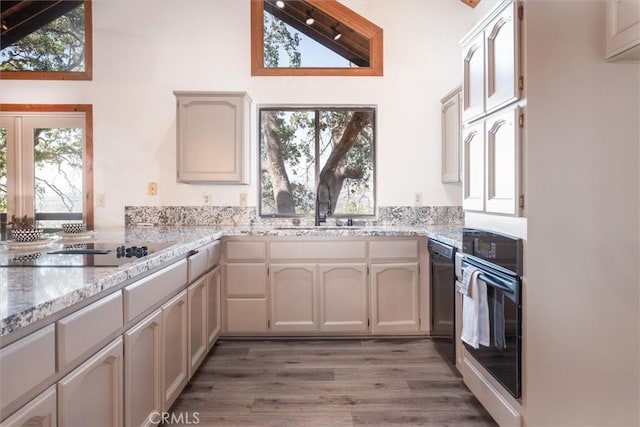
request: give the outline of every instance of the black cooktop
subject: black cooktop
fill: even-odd
[[[128,243],[124,244],[110,243],[79,243],[75,244],[65,244],[60,247],[44,249],[38,251],[8,254],[0,259],[0,267],[113,267],[136,261],[149,255],[172,245],[172,243]]]

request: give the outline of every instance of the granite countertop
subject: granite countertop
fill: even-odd
[[[49,267],[0,267],[0,339],[93,296],[132,280],[173,260],[186,257],[189,251],[225,236],[324,236],[328,237],[351,236],[370,237],[374,236],[389,237],[429,237],[460,248],[462,239],[462,226],[431,226],[384,226],[313,228],[242,226],[215,227],[203,226],[177,227],[127,227],[98,229],[91,240],[74,240],[73,242],[125,243],[129,242],[170,243],[174,244],[140,260],[118,267],[75,267],[71,268]],[[0,249],[0,258],[16,255],[16,251]],[[63,240],[52,243],[53,248]]]

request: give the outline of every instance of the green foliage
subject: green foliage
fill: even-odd
[[[84,45],[85,41],[84,22],[84,6],[80,5],[66,14],[19,40],[14,44],[3,49],[0,54],[0,71],[41,71],[45,72],[58,71],[84,71],[85,53]]]
[[[285,66],[297,68],[301,66],[301,55],[299,51],[300,37],[297,33],[292,34],[287,28],[284,22],[276,18],[267,12],[264,12],[264,36],[263,40],[264,48],[264,57],[263,59],[265,67],[274,68],[280,66]],[[284,65],[280,63],[280,54],[286,54],[288,58],[288,64]]]

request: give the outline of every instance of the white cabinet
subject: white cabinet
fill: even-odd
[[[520,57],[520,29],[519,6],[517,1],[510,0],[502,3],[495,9],[473,30],[463,40],[463,120],[467,123],[499,109],[519,99],[521,90]]]
[[[462,89],[459,85],[447,95],[441,99],[442,144],[442,160],[441,181],[444,183],[456,183],[461,181],[460,170],[461,172],[461,119],[461,107]]]
[[[510,108],[487,119],[485,126],[486,152],[486,174],[485,207],[486,212],[513,215],[518,215],[520,211],[519,200],[521,183],[520,164],[520,128],[519,124],[520,108]]]
[[[177,180],[183,182],[200,182],[245,184],[249,182],[249,172],[250,105],[251,101],[245,92],[194,92],[174,91],[177,101]]]
[[[266,263],[227,263],[223,268],[225,288],[225,332],[241,333],[262,332],[267,332],[267,278]]]
[[[187,306],[187,291],[184,290],[162,306],[162,348],[163,366],[162,373],[163,411],[167,411],[171,406],[182,390],[187,383],[188,375],[187,359],[188,351],[187,342],[188,325]]]
[[[247,240],[231,240],[223,242],[222,256],[224,260],[222,268],[223,319],[222,328],[222,333],[235,333],[244,334],[268,332],[267,283],[266,242],[261,240],[245,239]]]
[[[22,408],[0,424],[1,427],[57,427],[57,410],[56,387],[52,386],[48,389],[39,395]]]
[[[161,328],[162,322],[162,313],[159,308],[124,334],[124,389],[125,403],[124,408],[125,426],[132,427],[153,425],[152,420],[152,414],[161,412],[163,403],[162,398],[162,332]]]
[[[371,309],[372,333],[417,333],[419,329],[419,282],[418,277],[419,273],[418,262],[409,263],[375,264],[371,266]]]
[[[205,275],[188,287],[187,293],[188,299],[188,350],[188,375],[190,379],[203,360],[207,352],[208,337],[207,330],[208,323],[207,314],[207,307],[208,303],[207,292],[207,283],[208,277]]]
[[[366,332],[368,328],[367,267],[365,263],[349,264],[334,263],[336,264],[319,264],[319,268],[320,330],[324,332]]]
[[[221,267],[219,266],[207,274],[207,278],[207,343],[207,350],[211,349],[220,335],[221,329],[221,284],[220,275]]]
[[[48,381],[52,380],[56,372],[55,362],[56,358],[55,326],[51,324],[5,347],[0,350],[0,377],[2,381],[0,389],[0,419],[13,412],[37,392],[37,388]],[[30,369],[23,369],[28,365]]]
[[[519,107],[515,106],[504,109],[480,121],[466,127],[463,132],[463,209],[467,211],[475,211],[516,216],[522,214],[521,152],[521,127],[522,113]]]
[[[271,328],[272,332],[306,332],[319,330],[316,295],[317,295],[316,276],[316,264],[292,264],[288,265],[278,264],[270,264],[270,284]]]
[[[61,426],[111,426],[122,425],[123,419],[123,337],[119,337],[58,382],[58,421]]]
[[[607,23],[606,56],[609,59],[622,60],[640,60],[640,1],[636,0],[607,0]]]
[[[463,102],[462,106],[463,114],[463,121],[468,122],[484,115],[485,109],[485,87],[484,83],[485,75],[485,60],[484,33],[482,32],[467,42],[463,48]]]
[[[463,209],[467,211],[484,211],[485,169],[485,145],[484,122],[482,121],[466,127],[463,132]]]

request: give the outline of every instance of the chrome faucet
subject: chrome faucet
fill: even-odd
[[[316,197],[315,216],[315,226],[319,226],[321,223],[326,222],[328,216],[332,215],[332,207],[329,186],[325,183],[324,185],[327,190],[327,202],[321,202],[320,199],[320,184],[319,184],[317,193]],[[326,205],[326,210],[324,215],[320,215],[320,205]]]

